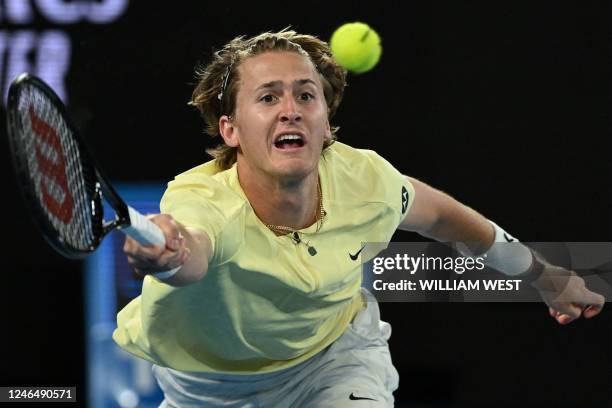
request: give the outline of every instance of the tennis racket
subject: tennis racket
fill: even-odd
[[[96,166],[76,128],[73,124],[63,103],[51,88],[37,77],[24,73],[17,77],[10,86],[7,107],[7,123],[12,162],[27,205],[43,236],[54,249],[64,256],[73,259],[81,259],[96,249],[106,234],[116,228],[144,245],[165,245],[165,239],[161,230],[144,216],[126,204]],[[115,210],[115,218],[105,222],[102,202],[103,198]]]

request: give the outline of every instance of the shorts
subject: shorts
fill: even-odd
[[[345,332],[332,344],[311,358],[295,366],[271,373],[248,375],[225,374],[179,371],[154,365],[153,372],[165,396],[160,408],[174,407],[239,407],[243,408],[268,407],[377,407],[394,407],[393,391],[398,388],[399,376],[392,363],[387,342],[391,334],[391,326],[381,320],[377,301],[366,289],[361,290],[368,306],[357,314]]]

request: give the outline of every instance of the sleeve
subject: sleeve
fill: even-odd
[[[399,172],[395,167],[382,157],[372,150],[363,150],[369,165],[369,170],[373,177],[372,183],[376,185],[376,189],[379,199],[393,209],[397,217],[397,222],[396,226],[399,226],[409,212],[415,197],[415,191],[413,186],[408,177]]]
[[[240,234],[243,204],[233,191],[211,177],[205,175],[186,173],[178,176],[169,183],[160,203],[160,209],[162,213],[170,214],[173,218],[186,227],[196,228],[206,233],[211,241],[213,253],[213,263],[217,264],[232,256],[242,238],[242,234]],[[232,232],[232,243],[222,239],[230,228]]]

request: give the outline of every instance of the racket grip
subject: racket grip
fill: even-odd
[[[121,228],[122,232],[134,239],[143,245],[153,245],[164,246],[166,242],[162,230],[155,224],[130,206],[128,206],[128,211],[131,225]]]

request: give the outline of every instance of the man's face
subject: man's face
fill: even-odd
[[[319,75],[308,58],[295,52],[266,52],[245,60],[239,67],[240,81],[236,99],[236,108],[234,117],[229,121],[226,116],[221,118],[220,123],[225,142],[230,146],[239,147],[238,160],[240,172],[254,172],[258,176],[267,176],[288,181],[302,179],[316,169],[321,154],[324,138],[331,136],[322,84]]]

